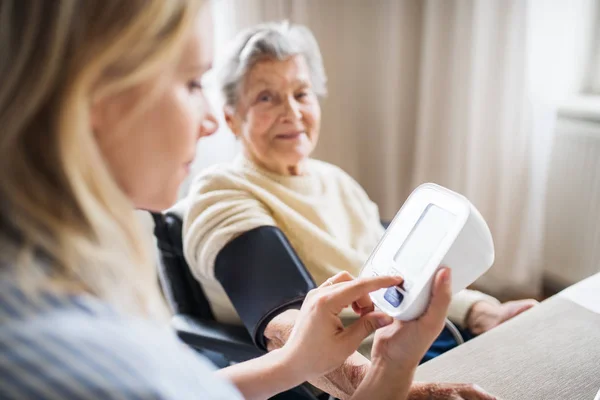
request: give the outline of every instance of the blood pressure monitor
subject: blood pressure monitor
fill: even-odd
[[[433,279],[441,264],[452,269],[452,290],[453,294],[465,288],[488,270],[494,262],[494,248],[492,236],[486,222],[476,208],[463,196],[450,190],[435,184],[424,184],[415,189],[395,217],[377,246],[365,264],[361,272],[361,276],[398,275],[404,277],[404,282],[401,286],[384,289],[371,293],[372,300],[377,307],[398,320],[411,320],[419,317],[425,310],[429,302]]]

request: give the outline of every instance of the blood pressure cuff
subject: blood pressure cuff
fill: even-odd
[[[265,328],[272,319],[284,311],[292,308],[299,309],[307,293],[316,286],[313,280],[281,230],[272,226],[262,226],[246,232],[233,240],[220,251],[215,260],[215,276],[224,289],[256,345],[266,351]]]

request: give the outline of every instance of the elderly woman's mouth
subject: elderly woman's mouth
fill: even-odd
[[[305,132],[303,131],[298,131],[294,132],[290,132],[279,134],[274,137],[277,139],[288,140],[292,140],[300,138],[301,136],[305,134]]]

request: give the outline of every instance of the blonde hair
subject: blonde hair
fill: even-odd
[[[26,289],[58,290],[90,293],[116,305],[123,310],[149,315],[162,308],[151,253],[142,236],[142,229],[129,200],[116,183],[99,150],[92,131],[89,112],[91,104],[99,98],[133,88],[156,78],[161,71],[178,60],[185,39],[198,12],[199,1],[171,0],[62,0],[58,1],[0,0],[0,48],[4,54],[0,58],[0,92],[0,270]]]

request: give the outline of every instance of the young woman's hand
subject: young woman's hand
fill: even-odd
[[[397,368],[405,371],[408,366],[416,367],[426,352],[443,328],[448,308],[452,295],[450,270],[446,268],[441,268],[434,278],[429,306],[421,317],[412,321],[403,322],[395,320],[390,324],[376,333],[372,350],[372,364],[380,364],[386,368]]]
[[[372,363],[366,376],[352,397],[353,400],[363,400],[375,398],[383,400],[394,399],[407,399],[416,367],[423,356],[443,328],[447,311],[451,298],[450,269],[443,268],[436,274],[432,287],[430,303],[424,314],[416,320],[405,322],[395,320],[376,332],[372,350]]]
[[[391,324],[394,320],[384,313],[373,311],[373,306],[368,294],[377,290],[398,285],[403,282],[401,277],[379,277],[355,279],[346,271],[327,280],[323,285],[309,292],[303,304],[289,339],[281,350],[288,362],[294,366],[292,373],[302,376],[307,380],[320,376],[340,366],[358,347],[363,340],[377,329]],[[361,310],[361,317],[350,326],[344,327],[338,314],[349,305]]]

